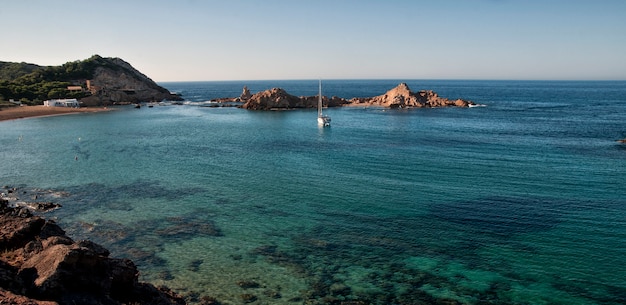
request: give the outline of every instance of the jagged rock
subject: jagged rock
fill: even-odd
[[[253,110],[265,110],[284,109],[307,108],[316,108],[318,105],[318,96],[298,97],[290,94],[281,88],[273,88],[271,89],[259,92],[251,96],[241,107],[241,108]],[[326,97],[322,97],[322,102],[324,106],[333,107],[340,106],[348,103],[347,100],[337,97],[333,97],[329,99]]]
[[[61,207],[61,205],[56,203],[50,202],[25,202],[21,203],[17,203],[16,205],[22,206],[27,208],[32,211],[44,212],[53,210]]]
[[[248,100],[252,95],[247,87],[248,86],[244,86],[242,92],[241,96],[240,94],[240,99],[246,101],[244,100]]]
[[[28,213],[21,213],[11,208],[6,207],[6,201],[3,201],[5,206],[2,210],[3,215],[0,228],[0,249],[14,249],[23,247],[30,241],[34,239],[40,232],[46,221],[38,217],[33,217]],[[31,216],[24,217],[24,215],[29,215]],[[23,211],[26,209],[18,209]]]
[[[21,305],[58,305],[58,302],[48,301],[44,301],[36,300],[20,295],[15,294],[9,291],[4,290],[0,288],[0,304]]]
[[[94,94],[79,101],[85,105],[127,104],[143,102],[167,100],[176,101],[183,100],[180,96],[171,93],[137,70],[125,61],[119,58],[104,58],[96,55],[92,58],[98,63],[89,82],[89,89]]]
[[[431,90],[422,90],[418,92],[412,92],[406,83],[402,83],[380,96],[365,98],[353,98],[349,100],[334,96],[330,98],[322,97],[322,102],[325,107],[337,107],[346,105],[365,106],[376,106],[393,108],[422,107],[467,107],[473,104],[472,102],[460,99],[455,100],[439,97],[438,94]],[[299,97],[291,95],[281,88],[274,88],[272,89],[259,92],[251,96],[241,107],[245,109],[256,110],[290,109],[299,108],[316,108],[318,105],[318,96],[311,96]],[[235,99],[224,98],[217,101],[219,102],[231,102]]]
[[[301,102],[300,98],[289,94],[282,88],[273,88],[269,90],[262,91],[251,96],[247,102],[241,107],[245,109],[258,110],[264,110],[278,108],[296,108]]]
[[[49,247],[28,259],[21,267],[18,275],[22,277],[26,283],[34,284],[29,289],[31,294],[47,299],[60,299],[69,295],[83,294],[88,292],[98,298],[106,299],[106,295],[123,295],[134,288],[137,271],[136,267],[129,260],[110,259],[97,253],[92,249],[75,244],[70,245],[58,244]]]
[[[134,263],[127,259],[110,258],[108,249],[90,241],[75,242],[55,223],[30,214],[26,215],[17,211],[26,209],[21,207],[12,208],[7,206],[6,201],[0,201],[0,247],[3,251],[0,257],[0,300],[10,300],[9,304],[84,304],[101,305],[142,304],[185,304],[184,299],[165,288],[157,288],[149,284],[138,282],[138,271]]]
[[[406,83],[402,83],[382,95],[371,98],[368,103],[379,106],[394,108],[417,107],[445,107],[449,106],[464,107],[469,107],[470,102],[459,99],[455,100],[451,100],[439,97],[438,94],[431,90],[422,90],[418,92],[412,92]]]

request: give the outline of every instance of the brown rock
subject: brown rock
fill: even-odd
[[[44,301],[36,300],[4,290],[0,288],[0,304],[19,305],[58,305],[58,302],[48,301]]]
[[[253,110],[271,110],[305,108],[316,108],[318,105],[318,96],[308,96],[298,97],[290,94],[281,88],[274,88],[266,91],[259,92],[251,96],[241,107],[241,108]],[[330,107],[335,107],[347,104],[350,102],[342,98],[336,97],[328,98],[323,95],[322,100],[323,105]]]
[[[252,95],[247,87],[248,86],[244,86],[242,92],[242,94],[240,96],[240,100],[244,100],[244,101],[249,99]]]
[[[23,247],[30,241],[34,239],[39,233],[46,221],[38,217],[33,217],[26,209],[12,209],[4,207],[2,215],[0,217],[0,249],[14,249]]]
[[[464,107],[468,106],[469,102],[459,99],[453,101],[446,98],[439,97],[438,94],[431,90],[422,90],[418,92],[412,92],[406,83],[402,83],[382,95],[374,97],[368,100],[363,98],[357,102],[380,106],[394,108],[419,107],[445,107],[449,106]]]
[[[94,94],[89,97],[79,100],[82,104],[90,106],[116,104],[129,104],[134,103],[166,100],[179,101],[183,99],[179,96],[171,93],[137,70],[127,62],[119,58],[105,58],[95,55],[92,59],[99,65],[95,70],[89,81],[89,89]]]
[[[445,98],[439,97],[437,93],[431,90],[424,90],[417,92],[412,92],[406,83],[401,83],[396,87],[379,96],[368,98],[354,98],[347,100],[343,98],[335,97],[330,98],[322,97],[323,105],[330,107],[337,107],[346,105],[359,106],[376,106],[394,108],[451,107],[467,107],[472,103],[463,99],[451,100]],[[289,94],[284,90],[279,87],[253,94],[241,107],[245,109],[258,110],[293,109],[296,108],[316,108],[318,104],[318,96],[298,97]]]
[[[108,299],[107,295],[116,296],[123,296],[132,291],[137,281],[138,272],[134,264],[129,260],[117,259],[111,259],[101,255],[93,249],[74,244],[70,245],[58,244],[45,249],[25,262],[21,267],[19,275],[28,282],[32,281],[33,285],[30,289],[32,294],[47,299],[61,299],[68,296],[83,294],[87,292],[99,299]]]
[[[25,208],[8,208],[5,202],[0,202],[0,248],[4,249],[0,261],[0,300],[13,304],[62,304],[116,305],[129,303],[138,304],[186,304],[183,299],[166,288],[157,288],[152,285],[138,282],[138,270],[131,260],[110,258],[108,250],[101,246],[90,241],[73,242],[57,224],[25,212]]]
[[[301,99],[295,96],[288,94],[284,89],[278,88],[272,88],[272,89],[259,92],[251,96],[244,104],[242,108],[246,109],[257,110],[266,110],[278,108],[288,109],[297,107],[297,105],[301,103]]]

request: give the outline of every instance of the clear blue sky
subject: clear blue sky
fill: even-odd
[[[85,59],[95,54],[107,57],[120,57],[156,81],[348,78],[447,79],[626,79],[626,0],[620,0],[378,0],[258,0],[96,1],[5,0],[0,7],[0,61],[26,62],[44,65],[59,65],[69,61]]]

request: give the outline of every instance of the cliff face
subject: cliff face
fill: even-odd
[[[0,94],[6,99],[24,100],[32,104],[36,104],[48,99],[67,98],[76,98],[86,105],[104,105],[116,103],[133,103],[146,101],[175,100],[182,100],[179,96],[171,94],[165,89],[161,87],[145,75],[139,72],[128,63],[118,58],[103,58],[97,54],[85,60],[69,62],[59,66],[38,66],[33,64],[0,62]]]
[[[88,88],[94,95],[80,100],[87,105],[100,104],[108,104],[131,103],[150,101],[173,100],[183,100],[180,96],[172,94],[166,89],[158,85],[152,80],[131,66],[130,64],[119,58],[98,58],[100,64],[96,66],[93,72],[92,77],[88,82]]]

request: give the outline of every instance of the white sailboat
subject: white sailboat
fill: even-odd
[[[322,112],[322,97],[321,80],[319,80],[319,85],[318,106],[318,116],[317,121],[318,119],[318,125],[322,127],[329,127],[330,125],[331,119],[328,115],[324,115]]]

